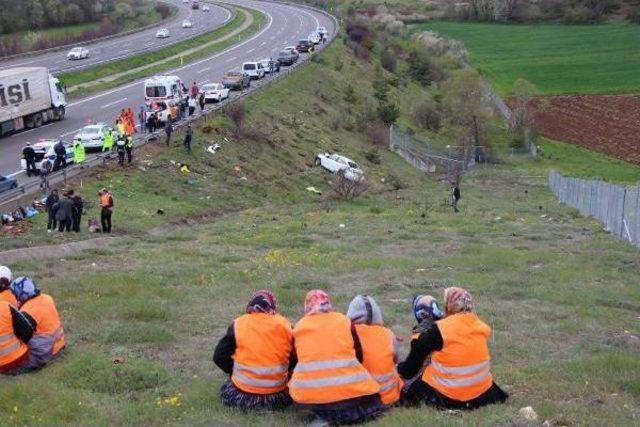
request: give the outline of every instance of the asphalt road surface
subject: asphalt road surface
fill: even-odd
[[[325,26],[332,37],[335,32],[334,23],[332,19],[324,14],[300,7],[276,3],[248,0],[229,0],[229,2],[242,6],[247,6],[261,11],[267,15],[267,19],[261,30],[252,37],[221,52],[164,73],[170,75],[178,75],[188,87],[195,81],[199,85],[206,83],[219,82],[228,70],[240,67],[243,62],[267,57],[277,57],[278,53],[284,46],[296,44],[299,39],[304,38],[318,27]],[[36,142],[41,139],[61,137],[70,142],[77,131],[90,122],[104,122],[113,124],[121,109],[131,107],[136,113],[144,103],[144,78],[117,88],[75,100],[69,103],[64,121],[50,123],[39,128],[17,133],[8,137],[0,138],[0,175],[16,174],[19,184],[23,184],[27,178],[24,173],[19,173],[21,152],[26,142]]]
[[[153,50],[183,41],[197,35],[211,31],[229,21],[231,17],[231,12],[223,7],[210,4],[210,12],[203,12],[202,8],[198,10],[192,10],[189,4],[183,4],[181,0],[166,0],[176,5],[179,9],[177,16],[169,21],[161,23],[151,28],[132,34],[83,45],[89,49],[89,58],[81,60],[67,60],[67,54],[70,49],[56,51],[33,56],[22,57],[9,60],[0,60],[0,69],[23,66],[36,67],[46,67],[54,74],[80,69],[105,62],[123,58],[148,50]],[[159,39],[154,36],[159,28],[167,28],[171,34],[168,38]],[[185,19],[191,20],[193,27],[184,29],[180,26]]]

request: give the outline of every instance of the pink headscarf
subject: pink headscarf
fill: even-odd
[[[473,302],[470,293],[465,289],[457,287],[449,287],[444,290],[445,308],[445,312],[447,316],[463,312],[473,312]]]
[[[327,313],[333,311],[333,309],[329,295],[323,290],[316,289],[308,292],[305,299],[304,310],[304,315],[310,315],[320,313]]]
[[[276,299],[275,295],[271,292],[267,290],[260,290],[253,294],[250,299],[247,305],[246,310],[247,313],[257,313],[276,314]]]

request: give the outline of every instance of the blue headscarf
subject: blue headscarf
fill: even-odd
[[[436,321],[444,317],[444,313],[443,313],[438,305],[437,300],[433,297],[429,295],[421,295],[419,294],[414,297],[412,305],[414,315],[418,323],[419,323],[428,318],[434,321]]]
[[[11,283],[10,288],[12,292],[16,298],[20,307],[26,302],[31,299],[41,294],[41,292],[37,284],[33,280],[28,277],[19,277]]]

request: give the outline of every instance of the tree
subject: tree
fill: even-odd
[[[29,13],[27,16],[27,25],[31,28],[36,29],[41,28],[45,26],[45,12],[42,3],[38,0],[29,0],[26,2]]]
[[[388,126],[394,124],[398,118],[400,114],[399,109],[397,105],[385,102],[379,105],[377,110],[379,118]]]
[[[462,135],[462,140],[459,145],[463,146],[466,153],[469,149],[475,152],[476,161],[485,161],[489,154],[489,142],[487,137],[492,111],[486,100],[487,89],[486,85],[478,73],[473,69],[464,69],[455,72],[442,86],[443,106],[445,110],[450,133]]]
[[[511,137],[511,145],[515,148],[521,148],[529,138],[535,128],[534,114],[532,103],[534,97],[537,93],[537,88],[531,83],[523,79],[518,79],[515,85],[513,99],[514,104],[509,122],[509,133]]]

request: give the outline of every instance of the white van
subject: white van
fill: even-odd
[[[144,85],[145,95],[145,100],[147,104],[156,103],[166,101],[171,101],[175,103],[179,103],[187,97],[188,91],[178,76],[155,76],[146,80]]]
[[[242,66],[242,71],[251,77],[251,79],[262,79],[265,75],[265,70],[260,62],[245,62]]]

